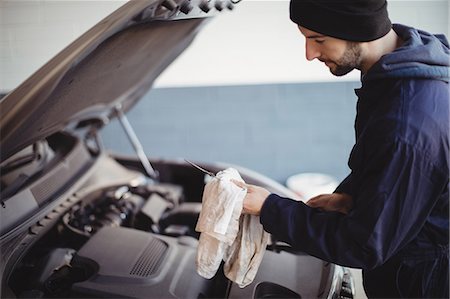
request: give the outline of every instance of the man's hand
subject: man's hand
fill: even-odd
[[[314,208],[320,208],[326,211],[335,211],[346,214],[352,209],[353,205],[352,198],[350,195],[342,193],[334,193],[332,194],[323,194],[312,198],[306,202],[307,205]]]
[[[247,188],[247,194],[243,202],[243,213],[248,214],[259,216],[262,207],[264,203],[267,198],[271,193],[264,188],[258,186],[246,184],[242,182],[235,180],[231,181],[241,188]]]

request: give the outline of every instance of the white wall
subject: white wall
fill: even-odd
[[[303,82],[359,80],[360,72],[354,71],[345,77],[337,78],[331,74],[323,64],[317,61],[309,62],[305,59],[304,38],[299,32],[296,25],[289,20],[289,1],[255,1],[243,0],[235,11],[215,19],[201,32],[194,43],[160,78],[157,82],[158,86],[243,84]],[[408,24],[435,33],[445,33],[448,37],[449,1],[431,1],[391,0],[388,6],[392,22]]]
[[[300,82],[340,80],[358,80],[360,73],[354,72],[345,77],[338,79],[330,75],[327,69],[318,62],[307,62],[304,58],[303,39],[296,27],[288,18],[288,1],[284,0],[262,1],[244,0],[233,11],[224,13],[220,17],[213,19],[199,35],[191,47],[180,56],[162,75],[156,82],[156,86],[189,86]],[[104,17],[122,5],[126,1],[70,1],[64,0],[52,1],[34,0],[36,1],[0,0],[0,92],[13,89],[64,47]],[[435,33],[442,32],[448,35],[449,0],[390,0],[389,5],[391,20],[416,26]]]

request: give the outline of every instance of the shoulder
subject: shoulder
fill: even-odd
[[[370,117],[367,121],[364,135],[360,141],[371,145],[393,143],[397,145],[403,144],[409,149],[434,159],[448,159],[444,157],[449,154],[449,131],[450,122],[449,118],[450,110],[449,104],[450,100],[450,94],[449,85],[443,81],[424,79],[401,79],[390,81],[378,95],[378,99],[373,99],[379,102],[370,113]]]
[[[396,133],[400,133],[402,129],[413,128],[419,129],[425,133],[430,132],[440,132],[444,133],[448,132],[448,128],[450,107],[450,91],[449,84],[443,81],[426,79],[399,79],[397,80],[387,80],[387,83],[381,83],[378,90],[373,95],[370,101],[375,102],[368,113],[371,117],[371,125],[375,125],[392,131]]]

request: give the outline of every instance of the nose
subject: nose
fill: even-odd
[[[319,57],[320,55],[320,53],[316,46],[314,45],[314,41],[309,41],[311,40],[306,39],[305,46],[306,59],[309,61],[311,61],[314,59]]]

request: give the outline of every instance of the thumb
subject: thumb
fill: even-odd
[[[231,183],[232,182],[239,187],[243,188],[247,188],[246,184],[244,182],[236,180],[237,179],[231,179]]]

